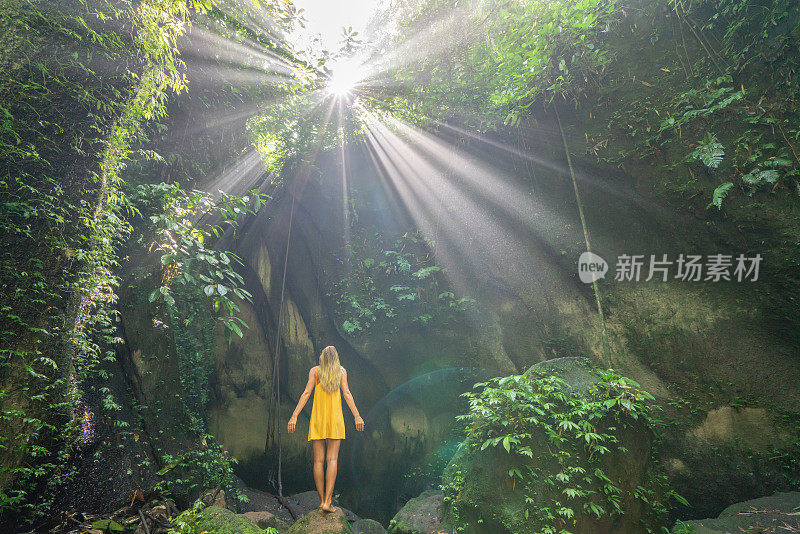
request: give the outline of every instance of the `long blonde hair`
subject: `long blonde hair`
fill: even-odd
[[[323,350],[320,356],[319,361],[320,367],[318,375],[318,380],[323,389],[328,393],[332,393],[339,389],[341,380],[341,368],[337,351],[334,346],[326,346]]]

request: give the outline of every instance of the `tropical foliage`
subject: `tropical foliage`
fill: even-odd
[[[649,440],[648,433],[658,426],[649,403],[655,399],[633,381],[610,370],[597,372],[597,382],[593,385],[582,384],[574,388],[556,376],[517,375],[500,378],[475,385],[474,391],[465,394],[469,402],[469,412],[459,418],[467,424],[468,439],[463,446],[476,451],[494,448],[507,454],[507,476],[512,486],[524,494],[524,520],[530,532],[550,534],[571,532],[580,521],[623,515],[632,501],[640,500],[648,511],[642,529],[646,531],[660,525],[666,512],[664,500],[668,492],[664,475],[657,476],[642,486],[630,487],[623,469],[616,468],[612,457],[620,458],[628,453],[626,439]],[[460,499],[466,480],[454,470],[444,487],[445,497],[456,525],[466,532],[472,527]],[[548,451],[547,460],[542,460],[542,451]]]

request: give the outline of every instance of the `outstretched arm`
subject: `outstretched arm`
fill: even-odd
[[[292,434],[295,430],[296,426],[297,417],[304,407],[311,395],[316,384],[316,379],[315,368],[312,368],[309,372],[308,381],[306,386],[298,401],[297,405],[288,423],[287,431]]]
[[[363,432],[364,426],[364,422],[359,413],[355,404],[353,396],[349,389],[346,370],[342,367],[342,374],[340,387],[344,398],[354,417],[356,429]]]

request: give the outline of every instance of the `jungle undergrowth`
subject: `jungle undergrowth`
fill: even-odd
[[[650,477],[645,486],[628,489],[617,476],[606,473],[603,461],[606,456],[629,452],[617,437],[628,428],[636,428],[640,433],[642,425],[656,432],[663,424],[654,417],[653,398],[635,382],[611,370],[596,370],[599,381],[592,389],[588,400],[575,395],[559,377],[514,375],[476,384],[473,392],[464,393],[470,404],[469,412],[458,419],[467,423],[468,440],[462,445],[476,451],[494,448],[505,451],[511,461],[507,474],[510,483],[525,494],[524,519],[538,532],[544,534],[569,533],[580,517],[604,518],[626,513],[623,504],[631,497],[641,501],[648,511],[643,518],[642,528],[649,532],[659,531],[657,525],[664,525],[671,499],[687,505],[684,499],[668,488],[666,475],[661,471]],[[465,479],[457,473],[443,485],[446,505],[458,532],[469,531],[469,513],[462,513],[460,499]],[[545,447],[558,466],[553,471],[534,466],[531,460]],[[657,438],[651,452],[651,462],[657,462]],[[539,489],[543,485],[548,490],[543,494]]]

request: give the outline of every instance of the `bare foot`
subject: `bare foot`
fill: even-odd
[[[324,512],[334,512],[338,509],[337,508],[332,506],[332,505],[327,503],[323,503],[320,507]]]

